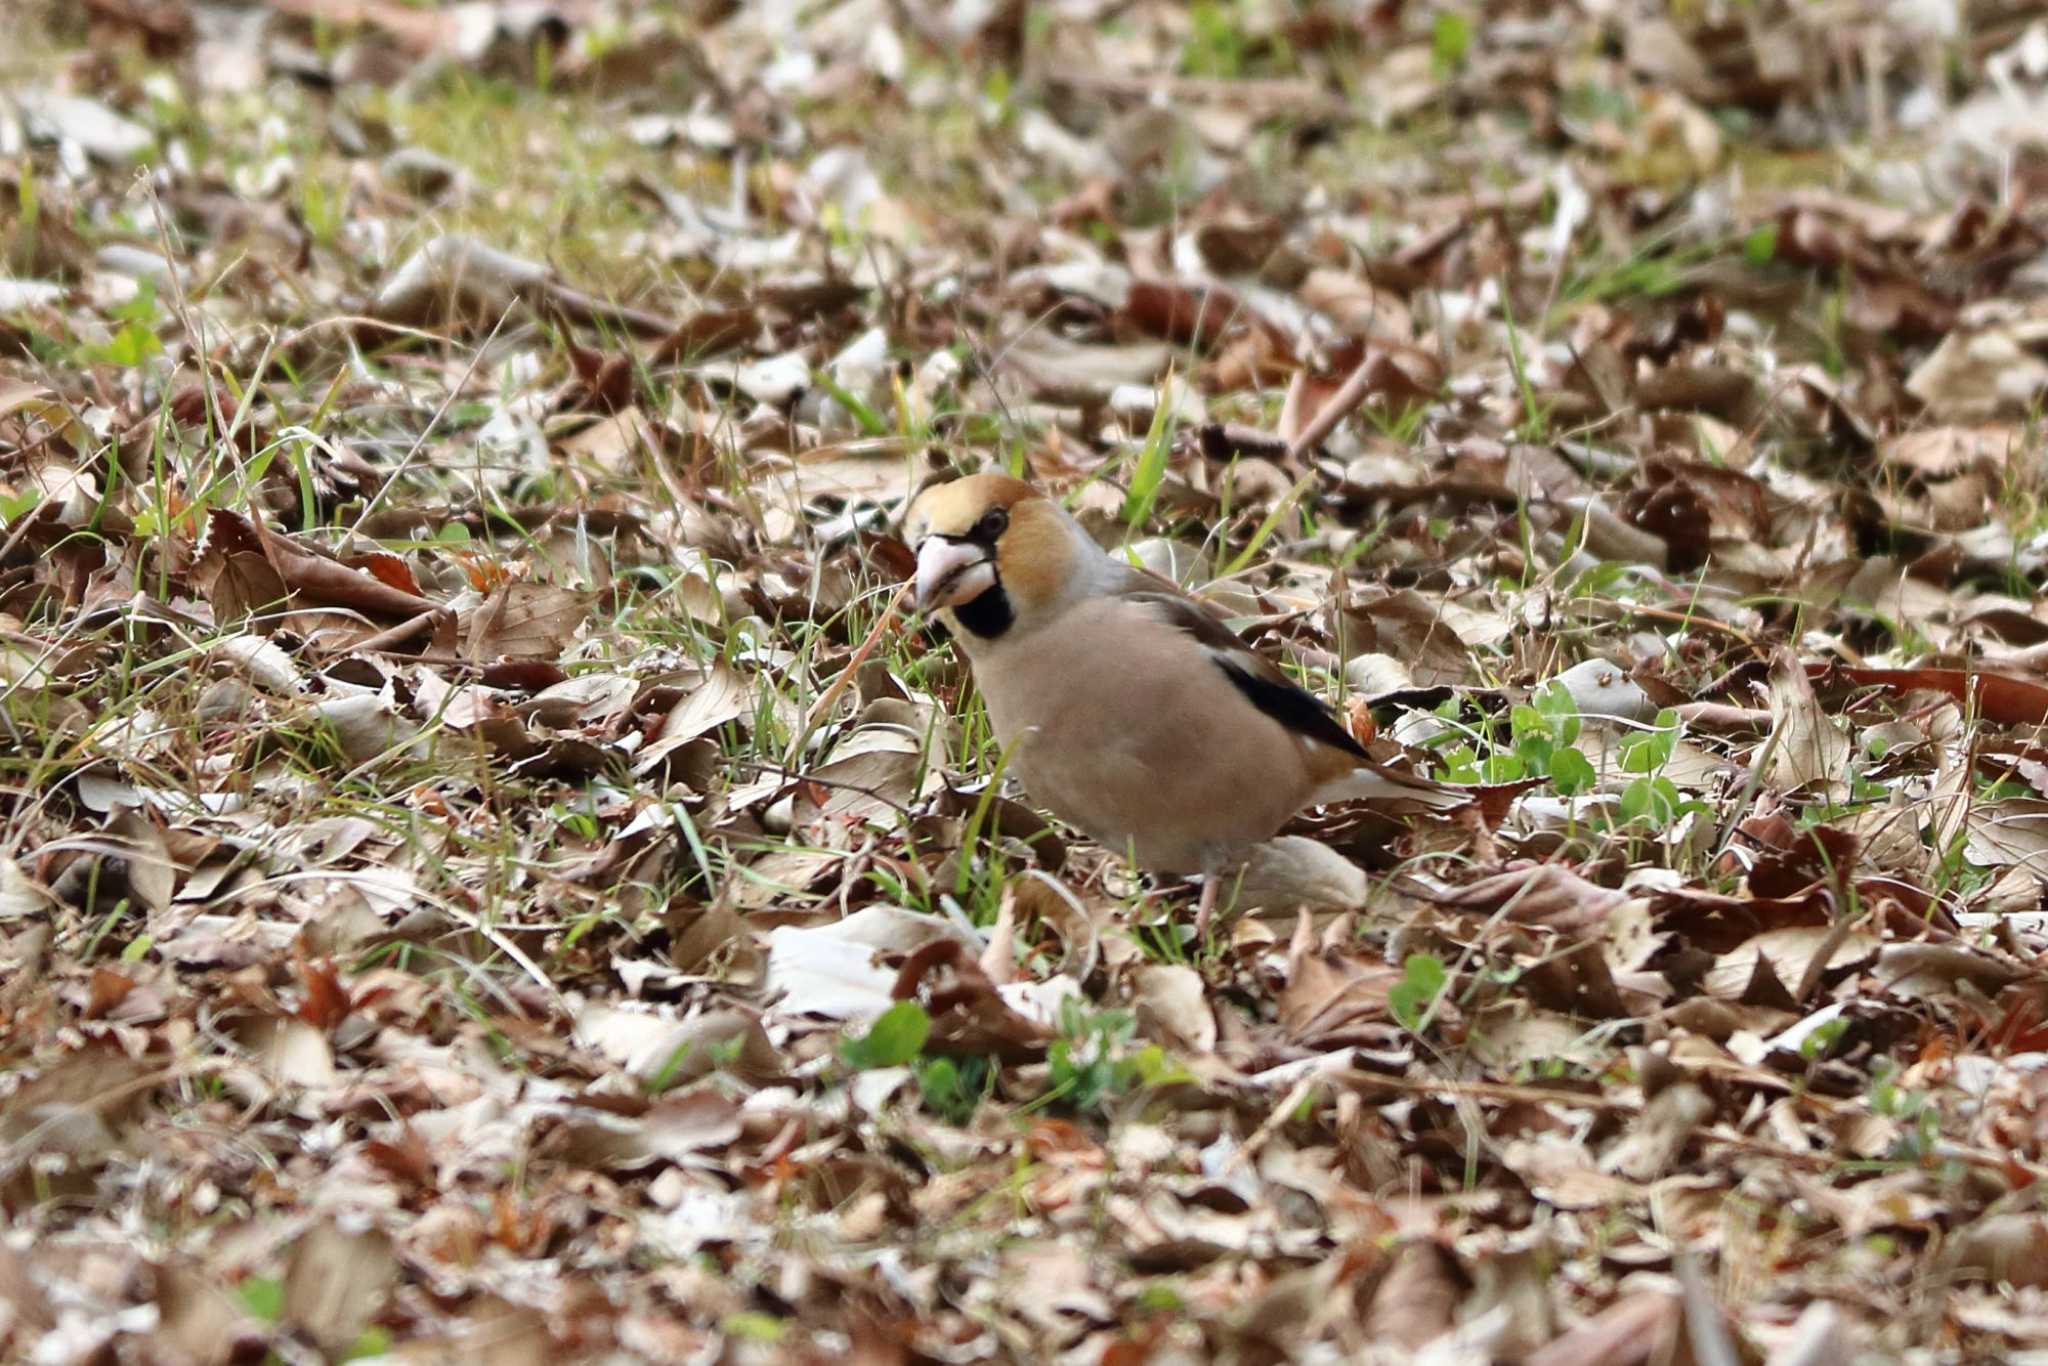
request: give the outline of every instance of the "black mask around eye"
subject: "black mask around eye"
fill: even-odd
[[[992,550],[1009,525],[1009,514],[1006,508],[990,508],[977,520],[964,539]]]

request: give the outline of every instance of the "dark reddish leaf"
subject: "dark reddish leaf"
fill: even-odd
[[[1989,720],[2004,725],[2038,725],[2048,721],[2048,684],[2005,674],[1947,668],[1878,669],[1825,663],[1808,664],[1808,671],[1817,683],[1835,681],[1882,688],[1892,692],[1934,691],[1947,694]]]
[[[1219,286],[1189,284],[1174,280],[1134,280],[1124,307],[1124,316],[1141,332],[1200,350],[1215,343],[1229,327],[1252,322],[1241,300],[1230,291]]]
[[[125,973],[97,966],[92,972],[89,981],[89,997],[82,1013],[84,1018],[95,1020],[103,1018],[123,1001],[133,990],[136,984],[133,978]]]
[[[570,676],[555,663],[537,659],[502,659],[486,665],[481,672],[480,681],[489,687],[529,692],[537,692],[566,680]]]
[[[304,994],[296,1013],[298,1018],[322,1030],[330,1030],[348,1015],[351,1005],[348,991],[342,984],[332,963],[324,960],[301,960],[295,965]]]
[[[411,569],[401,557],[385,552],[346,556],[343,562],[349,567],[363,571],[390,587],[407,594],[420,595],[421,589]]]
[[[858,540],[863,553],[890,580],[909,580],[916,572],[916,556],[909,546],[897,537],[869,531],[861,531]]]
[[[932,1053],[994,1054],[1010,1062],[1025,1062],[1040,1057],[1051,1034],[1042,1025],[1017,1013],[1001,998],[994,984],[962,942],[951,937],[932,940],[912,952],[900,967],[892,993],[894,999],[920,999],[931,1020],[931,1033],[925,1046]]]
[[[704,310],[683,321],[675,331],[655,343],[648,357],[650,365],[670,364],[678,361],[687,362],[741,345],[761,329],[762,319],[752,307],[732,310]]]

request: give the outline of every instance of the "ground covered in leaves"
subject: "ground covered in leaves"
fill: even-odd
[[[2009,0],[1519,3],[817,0],[648,6],[592,0],[15,0],[0,73],[0,1357],[9,1361],[772,1361],[1991,1362],[2048,1349],[2048,915],[2048,471],[2048,26]],[[1320,810],[1255,858],[1209,942],[1191,942],[1189,887],[1148,884],[1005,787],[970,680],[939,634],[894,614],[904,500],[931,477],[978,467],[1023,472],[1063,496],[1104,543],[1182,581],[1335,706],[1379,756],[1476,790],[1459,813]]]

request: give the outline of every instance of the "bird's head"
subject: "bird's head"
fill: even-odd
[[[1056,503],[1023,481],[1000,474],[978,474],[929,488],[916,498],[904,519],[905,540],[916,550],[915,597],[920,611],[944,611],[970,634],[988,641],[1045,618],[1095,578],[1094,569],[1108,561],[1072,518]]]

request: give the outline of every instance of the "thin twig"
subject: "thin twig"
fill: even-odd
[[[874,626],[843,669],[806,713],[784,761],[785,767],[794,769],[812,733],[855,676],[883,635],[899,621],[899,609],[909,594],[911,585],[906,582],[897,589]]]
[[[447,393],[402,459],[385,474],[385,481],[364,502],[362,509],[348,529],[348,535],[355,535],[426,447],[431,435],[476,371],[487,349],[495,339],[510,313],[508,308],[493,325],[481,344],[477,346],[459,378]],[[479,505],[488,507],[480,491]]]
[[[1270,1138],[1309,1097],[1318,1085],[1329,1079],[1329,1073],[1311,1072],[1296,1083],[1224,1165],[1223,1172],[1226,1176],[1247,1165]]]
[[[438,619],[449,614],[447,608],[438,607],[417,615],[399,624],[348,647],[346,652],[365,652],[388,653],[430,627]]]
[[[1367,351],[1353,371],[1289,445],[1287,455],[1289,461],[1297,461],[1313,450],[1353,411],[1366,399],[1369,390],[1371,370],[1379,355],[1368,342]]]

